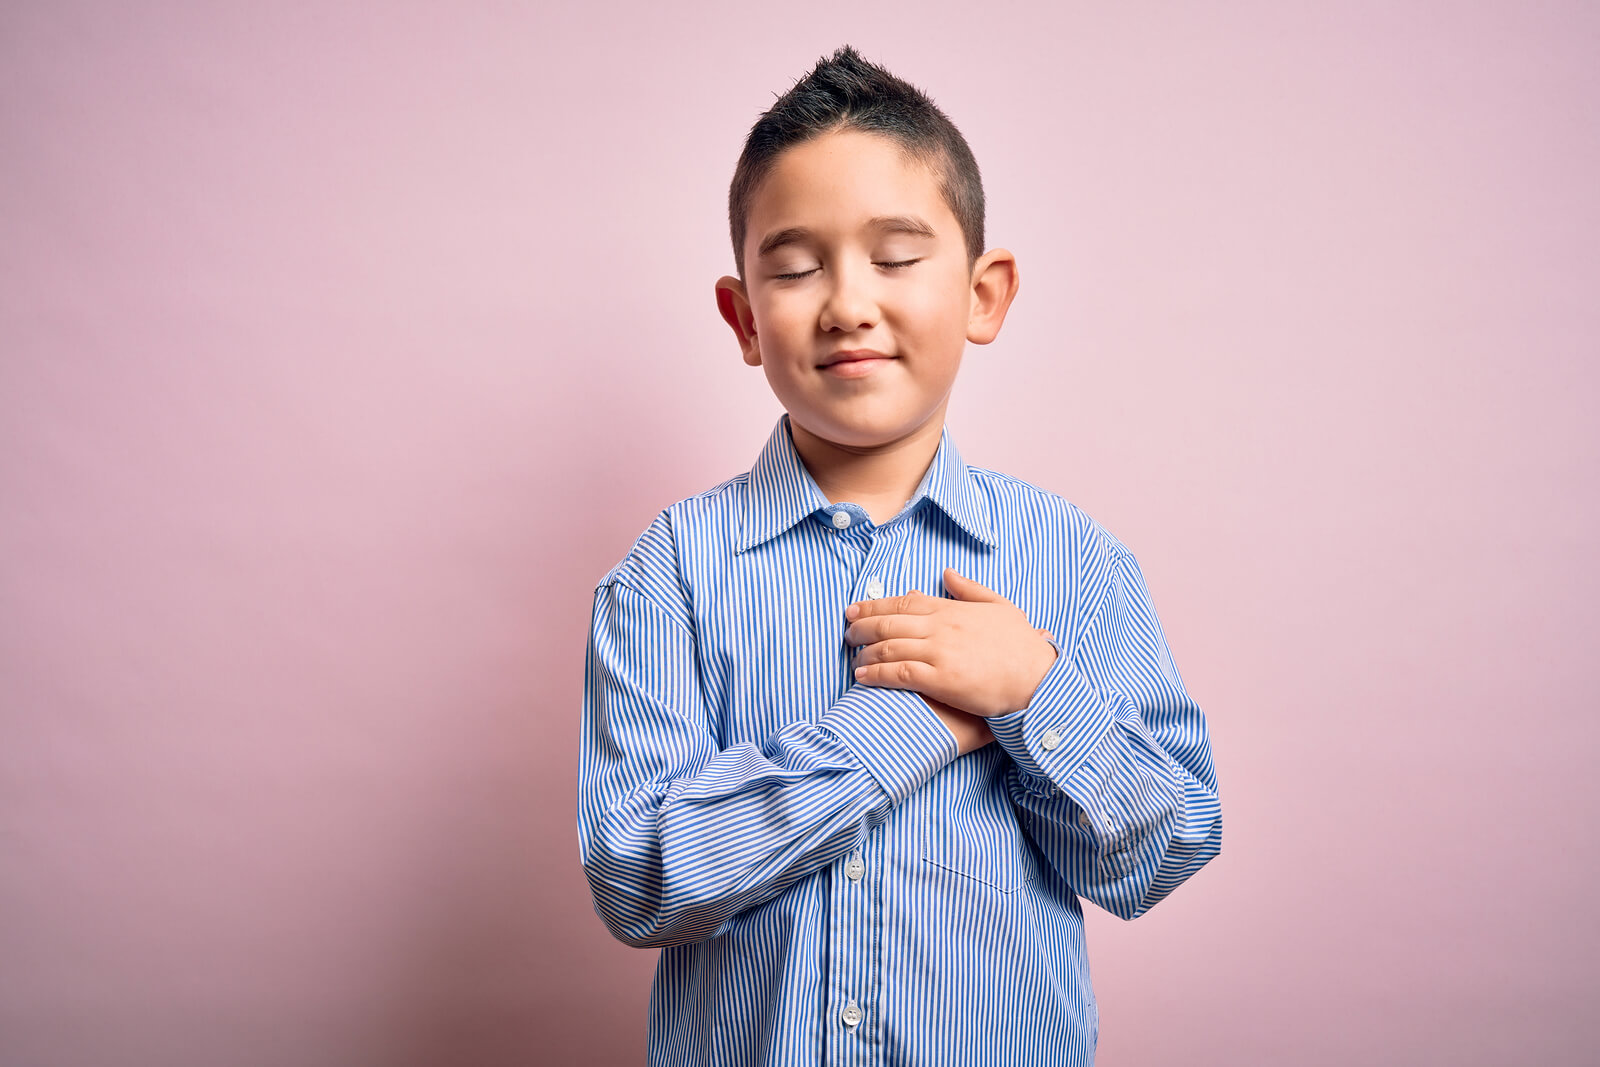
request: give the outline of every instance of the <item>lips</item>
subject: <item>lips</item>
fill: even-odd
[[[882,360],[892,358],[883,353],[871,350],[846,350],[830,354],[819,366],[824,368],[838,364],[868,360]]]

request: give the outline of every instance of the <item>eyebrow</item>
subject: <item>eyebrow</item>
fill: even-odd
[[[937,237],[936,233],[927,222],[916,216],[898,215],[894,216],[877,216],[867,221],[866,227],[888,233],[897,233],[926,238]],[[813,236],[813,231],[803,227],[790,227],[767,235],[758,246],[758,256],[764,256],[781,247],[805,241]]]

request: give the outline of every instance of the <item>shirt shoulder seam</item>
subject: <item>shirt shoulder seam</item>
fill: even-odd
[[[693,628],[677,617],[669,607],[661,603],[645,589],[629,582],[620,574],[613,572],[600,582],[596,589],[596,593],[609,588],[625,590],[634,597],[647,604],[664,619],[686,634],[693,636]]]

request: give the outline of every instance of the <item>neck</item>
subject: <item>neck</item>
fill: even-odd
[[[790,420],[790,433],[800,458],[825,496],[831,503],[849,502],[859,504],[877,524],[891,519],[916,491],[938,448],[943,427],[943,410],[903,438],[870,447],[852,447],[825,440]]]

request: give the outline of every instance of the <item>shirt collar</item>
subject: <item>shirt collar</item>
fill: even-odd
[[[788,415],[783,414],[755,463],[748,480],[737,552],[742,552],[785,532],[830,503],[803,464],[793,444]],[[991,548],[997,545],[989,519],[989,505],[953,442],[947,426],[942,428],[939,446],[907,508],[913,507],[924,497],[942,510],[955,524],[980,543]]]

